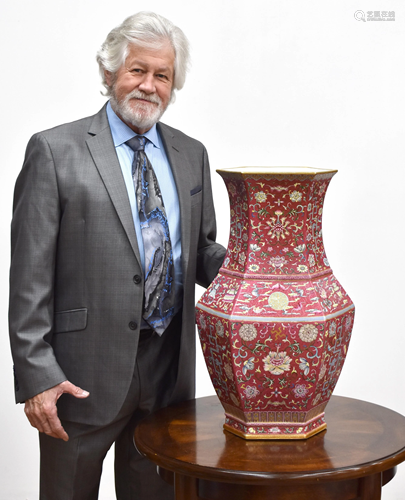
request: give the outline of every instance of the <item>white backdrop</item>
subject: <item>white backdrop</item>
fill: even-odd
[[[26,142],[34,132],[96,112],[104,104],[94,55],[110,29],[138,10],[155,10],[183,28],[191,42],[193,63],[186,85],[162,120],[201,140],[207,146],[210,156],[220,243],[228,244],[229,212],[226,190],[215,169],[245,165],[303,165],[339,169],[327,192],[324,214],[324,240],[329,260],[335,274],[356,304],[356,321],[346,363],[335,393],[374,402],[405,414],[403,298],[400,291],[404,281],[403,234],[404,163],[405,157],[403,133],[404,87],[405,7],[400,0],[314,0],[308,3],[289,0],[206,0],[200,3],[195,0],[149,0],[148,4],[117,0],[110,4],[99,0],[23,0],[3,5],[0,23],[2,78],[0,173],[1,232],[0,291],[2,406],[0,418],[0,500],[32,500],[37,498],[38,478],[37,435],[25,419],[22,405],[14,405],[12,370],[7,331],[9,236],[13,185],[22,163]],[[383,489],[383,500],[402,500],[405,496],[405,466],[400,466],[396,478]],[[357,11],[395,11],[395,22],[356,21],[353,14]],[[99,499],[113,500],[112,455],[108,454]],[[198,397],[214,393],[198,349]]]

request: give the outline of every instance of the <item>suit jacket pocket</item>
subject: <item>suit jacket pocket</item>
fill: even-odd
[[[71,331],[77,331],[84,330],[87,325],[87,308],[83,308],[77,309],[57,312],[54,313],[54,333],[63,333]]]
[[[191,205],[193,206],[199,204],[197,203],[201,203],[202,197],[202,192],[201,190],[191,195],[190,200],[191,198]]]
[[[193,196],[196,194],[200,193],[202,190],[202,185],[199,185],[197,186],[192,189],[191,188],[190,195]]]

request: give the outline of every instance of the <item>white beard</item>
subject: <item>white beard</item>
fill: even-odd
[[[126,95],[125,98],[120,101],[117,100],[114,87],[113,86],[111,93],[110,103],[116,114],[126,123],[133,126],[138,129],[147,131],[156,123],[157,123],[163,114],[166,108],[164,108],[161,99],[157,94],[149,95],[139,90],[135,90]],[[137,100],[138,99],[144,99],[154,104],[147,104]]]

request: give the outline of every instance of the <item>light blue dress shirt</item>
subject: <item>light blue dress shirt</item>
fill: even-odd
[[[154,169],[162,195],[168,220],[173,256],[175,273],[176,295],[177,299],[175,310],[178,311],[181,306],[182,298],[181,234],[180,221],[180,210],[177,189],[170,165],[160,136],[155,125],[143,135],[148,139],[145,148],[145,152]],[[115,113],[108,102],[106,109],[113,140],[116,151],[128,193],[143,269],[145,274],[145,265],[144,248],[132,174],[132,165],[134,157],[134,152],[125,142],[137,135],[134,131],[127,126]]]

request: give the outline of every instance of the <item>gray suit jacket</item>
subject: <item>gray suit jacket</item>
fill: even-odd
[[[94,425],[109,423],[118,412],[127,393],[134,371],[143,298],[143,280],[133,279],[143,274],[128,196],[104,108],[96,115],[34,135],[28,145],[24,165],[16,183],[12,227],[12,255],[10,279],[10,336],[16,376],[16,401],[21,402],[67,379],[90,392],[90,398],[80,401],[66,394],[59,400],[58,409],[61,418]],[[165,124],[158,124],[178,190],[181,216],[182,259],[184,283],[183,319],[178,378],[171,402],[187,399],[194,396],[195,335],[194,318],[194,297],[195,281],[206,287],[217,274],[226,250],[215,242],[216,231],[207,154],[202,144]]]

